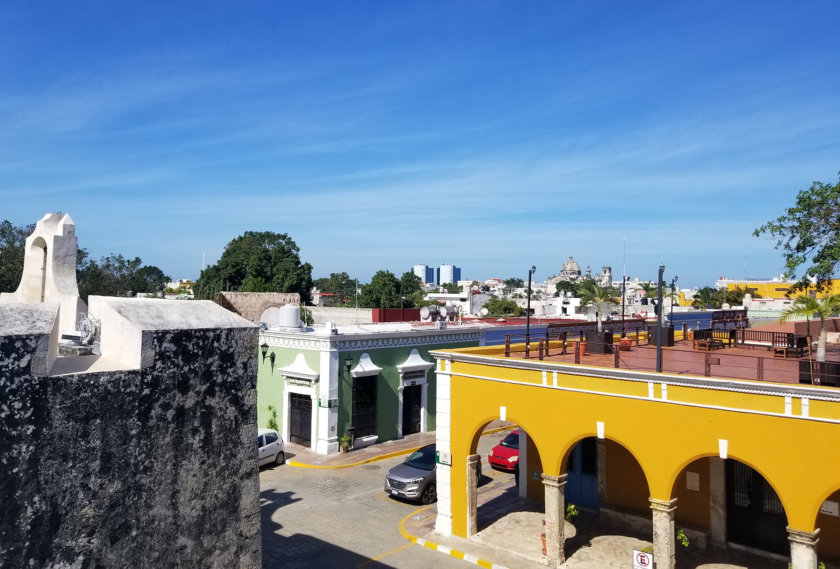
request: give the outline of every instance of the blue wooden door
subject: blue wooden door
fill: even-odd
[[[593,436],[580,441],[573,449],[568,463],[567,474],[567,483],[565,487],[565,501],[580,506],[594,509],[598,509],[598,485],[597,462],[597,441]]]

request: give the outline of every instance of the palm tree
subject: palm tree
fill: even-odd
[[[602,314],[604,305],[614,305],[619,304],[615,298],[617,291],[611,287],[603,287],[593,282],[594,283],[588,283],[583,287],[579,291],[581,302],[580,307],[595,306],[596,312],[597,329],[599,333],[602,332]]]
[[[709,305],[715,305],[715,290],[710,287],[703,287],[696,292],[693,296],[692,306],[701,310],[706,310]]]
[[[786,322],[795,318],[800,317],[810,318],[814,316],[818,317],[821,323],[818,339],[818,344],[816,357],[816,361],[822,362],[825,361],[826,348],[826,336],[825,319],[832,314],[840,312],[840,295],[828,295],[820,299],[813,298],[809,296],[803,296],[797,297],[791,305],[781,313],[779,320],[782,322]]]
[[[656,300],[658,296],[658,289],[657,285],[652,282],[641,282],[638,287],[645,293],[645,300],[644,304],[649,304],[649,300]]]

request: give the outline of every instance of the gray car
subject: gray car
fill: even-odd
[[[410,455],[403,463],[392,468],[385,476],[385,491],[393,496],[420,501],[424,504],[430,504],[436,501],[435,445],[431,444],[421,448]]]

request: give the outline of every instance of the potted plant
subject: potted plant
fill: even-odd
[[[350,436],[346,435],[339,437],[339,443],[340,453],[344,453],[348,452],[350,441]]]

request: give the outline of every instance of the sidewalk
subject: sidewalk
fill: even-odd
[[[292,466],[314,468],[341,468],[355,466],[410,453],[423,446],[435,443],[437,435],[433,432],[410,434],[401,439],[385,442],[350,451],[346,453],[338,453],[330,455],[320,455],[305,447],[290,443],[286,445],[287,462]]]
[[[426,432],[407,435],[402,439],[383,442],[347,452],[328,455],[320,455],[306,447],[286,442],[286,452],[288,463],[293,466],[315,468],[341,468],[365,464],[372,462],[410,453],[422,447],[436,442],[436,432]],[[483,433],[487,434],[515,428],[512,424],[500,421],[491,421]]]
[[[540,538],[543,531],[544,504],[518,496],[509,477],[500,477],[489,482],[483,481],[478,494],[478,533],[468,540],[452,536],[443,536],[434,532],[437,515],[436,505],[428,506],[412,513],[401,522],[400,531],[406,539],[439,552],[463,559],[481,567],[497,569],[539,569],[547,566]],[[633,564],[633,549],[641,549],[650,544],[651,536],[636,532],[626,527],[618,527],[599,517],[598,512],[582,511],[573,521],[565,523],[565,547],[566,561],[560,567],[572,569],[626,569]],[[789,561],[785,558],[763,556],[736,549],[718,550],[690,546],[676,551],[678,567],[689,569],[784,569]]]
[[[519,497],[515,489],[512,476],[485,468],[480,483],[478,497],[478,533],[468,540],[453,536],[444,536],[434,532],[437,515],[437,504],[417,508],[400,522],[399,531],[409,541],[488,569],[535,569],[547,567],[539,535],[543,532],[543,503]],[[601,519],[596,512],[583,512],[565,527],[565,543],[566,561],[561,567],[580,569],[625,569],[632,564],[632,551],[650,544],[651,536],[635,533],[627,528],[613,526]],[[409,434],[402,439],[369,446],[364,448],[326,456],[317,454],[307,448],[293,444],[286,444],[288,462],[291,466],[307,468],[343,468],[361,465],[409,453],[436,440],[436,433]],[[677,552],[678,565],[683,568],[722,569],[752,569],[783,568],[788,565],[785,558],[770,558],[735,549],[707,550],[692,546]],[[496,421],[487,426],[485,434],[513,428],[510,424]]]

